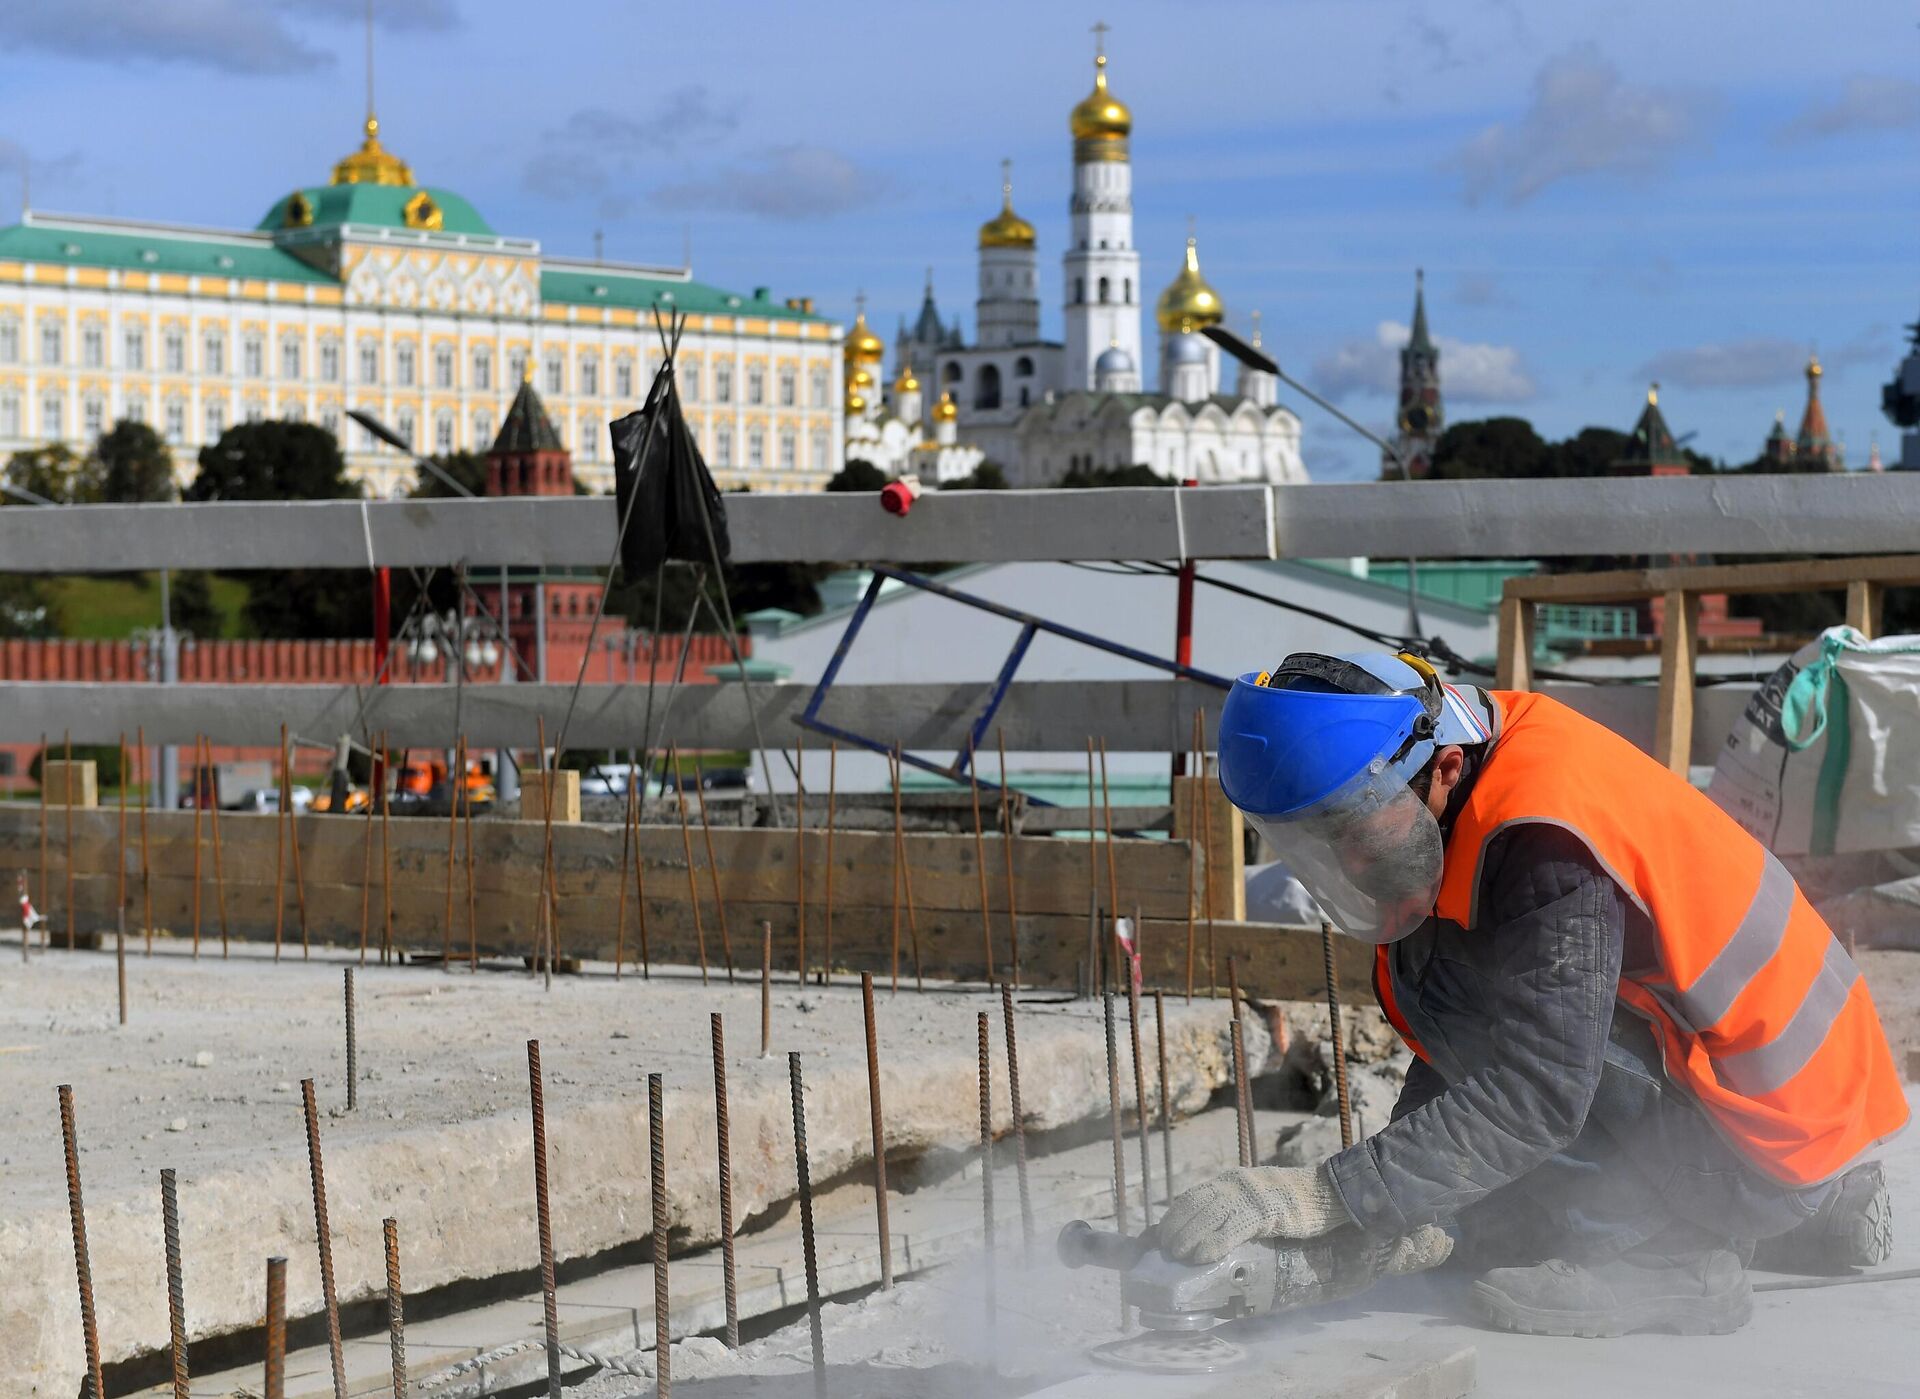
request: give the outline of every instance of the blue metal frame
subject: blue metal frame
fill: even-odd
[[[820,719],[820,709],[876,599],[889,579],[1019,623],[1021,630],[995,678],[983,710],[969,730],[969,742],[946,768],[903,751],[900,760],[923,770],[956,781],[967,780],[968,767],[1036,633],[1045,632],[1223,691],[1231,689],[1231,680],[973,595],[912,572],[875,566],[873,579],[856,607],[829,662],[796,723],[815,732],[883,755],[892,755],[892,747]],[[979,778],[976,771],[973,781],[996,792],[999,786]],[[1033,805],[1049,805],[1029,797]]]

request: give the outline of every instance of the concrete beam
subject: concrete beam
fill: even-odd
[[[228,570],[441,566],[605,566],[612,555],[616,526],[615,503],[609,496],[554,499],[297,502],[98,506],[0,510],[0,568],[21,573],[123,571],[189,567]],[[908,564],[1071,559],[1271,558],[1273,498],[1262,486],[1188,491],[1122,489],[931,493],[904,518],[887,515],[872,494],[784,496],[731,495],[726,502],[734,562],[884,561]]]
[[[76,743],[110,743],[144,725],[150,744],[185,744],[204,733],[222,743],[272,746],[283,721],[303,740],[330,741],[340,734],[386,731],[396,746],[450,746],[455,733],[455,695],[451,686],[401,685],[375,689],[313,685],[163,685],[0,682],[0,742],[30,743],[71,730]],[[1215,734],[1222,693],[1191,682],[1164,680],[1013,683],[993,722],[1015,752],[1064,752],[1082,749],[1088,735],[1104,736],[1113,751],[1169,752],[1186,744],[1195,707],[1207,712],[1207,732]],[[835,725],[915,751],[958,751],[991,686],[984,684],[848,685],[834,688],[821,716]],[[539,715],[555,735],[566,710],[570,686],[521,684],[466,687],[457,724],[475,747],[533,748]],[[751,749],[755,738],[744,690],[731,683],[684,687],[674,701],[668,737],[690,748]],[[570,748],[624,748],[642,743],[647,696],[644,686],[583,686],[568,738]],[[1656,690],[1649,686],[1548,685],[1542,689],[1649,750],[1654,740]],[[1712,764],[1753,687],[1728,685],[1699,689],[1694,708],[1692,755],[1695,764]],[[785,684],[752,686],[765,738],[775,745],[791,745],[811,687]],[[666,700],[664,687],[656,694],[656,729]]]
[[[1490,558],[1619,555],[1869,554],[1911,552],[1920,511],[1920,473],[1868,474],[1331,484],[1275,487],[1276,553],[1283,558],[1373,557]]]

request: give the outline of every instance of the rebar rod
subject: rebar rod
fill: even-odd
[[[690,906],[694,923],[702,986],[708,985],[709,976],[704,933],[685,796],[678,758],[677,748],[669,747],[667,765],[673,777],[683,840],[683,851],[686,862]]]
[[[739,1349],[740,1341],[737,1295],[729,1108],[722,1012],[711,1012],[710,1016],[717,1139],[717,1160],[727,1344],[732,1349]]]
[[[116,941],[115,948],[118,1015],[118,1022],[122,1027],[128,1023],[128,1008],[125,951],[126,929],[126,906],[123,900],[116,911]]]
[[[1210,996],[1218,997],[1216,926],[1213,885],[1212,801],[1208,799],[1204,780],[1196,787],[1201,817],[1203,896],[1207,927],[1207,964]],[[1204,779],[1206,773],[1205,726],[1204,714],[1196,711],[1199,717],[1200,747],[1198,758],[1198,775]]]
[[[544,1094],[539,1041],[531,1038],[527,1043],[532,1123],[537,1227],[543,1306],[544,1337],[547,1362],[549,1399],[561,1399],[561,1366],[554,1253],[550,1207],[547,1145],[545,1125]]]
[[[1019,938],[1016,905],[1014,855],[1013,805],[1007,778],[1006,754],[1003,730],[996,729],[996,738],[999,755],[1001,817],[1010,959],[1010,982],[1016,986],[1019,982]]]
[[[377,765],[370,754],[370,773],[364,823],[362,901],[358,964],[365,966],[370,937],[373,846],[374,799],[373,790]]]
[[[396,1219],[389,1217],[382,1220],[383,1241],[385,1255],[386,1287],[392,1390],[392,1399],[406,1399],[406,1372],[403,1293],[401,1279],[399,1243]]]
[[[453,942],[455,895],[455,875],[458,847],[461,786],[464,773],[464,738],[456,737],[453,759],[453,773],[449,777],[448,841],[445,868],[443,943],[441,966],[442,972],[450,972]]]
[[[899,748],[897,743],[888,755],[889,772],[893,801],[893,859],[891,901],[891,993],[897,993],[899,986],[899,971],[901,916],[901,886],[904,867],[904,853],[899,762]]]
[[[1012,986],[1004,981],[1000,987],[1007,1063],[1012,1134],[1014,1139],[1017,1183],[1020,1207],[1024,1258],[1030,1264],[1033,1256],[1034,1222],[1030,1195],[1018,1056],[1016,1026]]]
[[[716,858],[703,770],[700,758],[695,755],[696,789],[700,794],[700,816],[722,947],[722,953],[730,984],[735,980],[735,964],[732,954],[726,904],[720,881],[719,866]]]
[[[1329,1014],[1330,1034],[1343,1149],[1353,1145],[1353,1129],[1344,1044],[1344,1038],[1337,975],[1333,928],[1329,921],[1322,920],[1321,929]]]
[[[626,784],[626,799],[623,817],[621,865],[617,889],[616,940],[615,975],[617,981],[623,978],[627,924],[627,877],[636,834],[634,814],[636,775],[630,763]]]
[[[75,868],[74,863],[73,814],[75,802],[71,733],[70,728],[64,735],[64,761],[65,871],[66,893],[65,905],[67,950],[74,950],[76,943],[76,931],[74,901]],[[105,1399],[96,1384],[95,1399]]]
[[[766,1058],[770,1052],[771,1008],[771,922],[763,919],[762,926],[763,931],[760,987],[761,1057]]]
[[[143,900],[143,930],[146,956],[151,958],[153,943],[153,923],[148,811],[151,796],[150,787],[150,774],[147,767],[147,751],[144,739],[144,725],[137,727],[136,744],[144,797],[139,808],[139,822],[141,877]],[[23,946],[26,939],[23,929]]]
[[[42,941],[45,947],[51,935],[50,913],[51,903],[49,876],[49,832],[47,767],[50,761],[46,733],[40,735],[41,772],[38,796],[40,831],[40,851],[38,896],[43,906]],[[23,944],[30,940],[31,930],[23,927]]]
[[[346,1071],[346,1109],[350,1112],[357,1108],[357,1043],[354,968],[348,967],[343,969],[344,1028]]]
[[[284,1399],[286,1336],[285,1280],[287,1259],[282,1255],[267,1258],[262,1399]]]
[[[1123,1234],[1129,1231],[1129,1207],[1125,1172],[1114,999],[1112,991],[1103,990],[1106,1063],[1110,1102],[1110,1119],[1113,1173],[1113,1199],[1117,1230]]]
[[[893,1283],[887,1188],[886,1149],[872,973],[863,971],[861,975],[862,1001],[867,1061],[877,1234],[883,1288],[891,1290]]]
[[[994,1164],[993,1155],[992,1100],[990,1054],[991,1032],[989,1012],[977,1012],[977,1047],[982,1197],[983,1252],[985,1303],[989,1357],[997,1321],[997,1305],[994,1251],[995,1247],[995,1227],[993,1185]]]
[[[1235,1114],[1238,1151],[1238,1164],[1244,1167],[1253,1164],[1246,1091],[1246,1063],[1241,1021],[1236,1017],[1230,1023],[1231,1055],[1235,1094]]]
[[[977,767],[977,755],[971,731],[968,738],[968,769],[974,827],[975,860],[980,908],[982,944],[985,978],[990,986],[995,981],[994,960],[991,932],[991,919],[984,851],[984,835]]]
[[[1167,1200],[1170,1204],[1174,1193],[1174,1176],[1169,1083],[1167,1062],[1163,991],[1156,989],[1153,994],[1155,1012],[1159,1110],[1163,1163],[1163,1175]]]
[[[815,1399],[824,1399],[827,1391],[812,1192],[807,1144],[801,1055],[795,1051],[788,1053],[788,1062],[793,1116],[796,1177],[801,1216]]]
[[[318,1253],[328,1337],[329,1357],[334,1399],[347,1399],[340,1319],[333,1263],[318,1113],[313,1079],[302,1079],[302,1092]]]
[[[79,1164],[72,1087],[63,1083],[57,1090],[65,1162],[70,1219],[85,1355],[87,1392],[82,1399],[105,1399],[100,1357],[100,1350]]]
[[[225,960],[229,955],[229,924],[224,871],[223,842],[221,834],[217,774],[214,767],[210,740],[206,740],[207,767],[214,774],[212,800],[210,806],[210,827],[213,849],[217,908],[220,919],[222,956]]]
[[[796,977],[804,986],[806,965],[806,880],[805,801],[806,793],[804,772],[805,736],[803,731],[797,738],[797,752],[795,769],[796,783],[795,874],[796,946]]]
[[[834,851],[837,793],[837,740],[830,742],[829,761],[829,780],[824,857],[825,867],[823,901],[823,951],[821,971],[822,985],[832,985],[832,943],[834,906],[833,895]]]
[[[274,915],[274,960],[280,960],[284,931],[285,899],[285,839],[291,796],[286,768],[282,763],[275,816]],[[286,754],[287,726],[283,722],[280,727],[280,756]]]
[[[304,882],[303,864],[297,813],[289,812],[288,836],[291,852],[297,907],[300,922],[303,960],[310,959],[311,951],[309,924]],[[291,791],[291,740],[284,746],[283,759],[288,776],[288,786]]]
[[[128,859],[127,798],[129,782],[128,751],[125,733],[119,735],[118,828],[118,849],[116,899],[116,907],[124,910],[126,903],[126,888]]]
[[[642,818],[644,814],[644,787],[646,779],[643,770],[629,774],[630,787],[636,780],[642,785],[633,816],[635,901],[638,933],[640,942],[640,957],[643,980],[650,980],[650,953],[649,930],[645,894],[645,854],[641,839]]]
[[[1130,972],[1126,978],[1132,1067],[1135,1093],[1137,1131],[1141,1169],[1142,1228],[1152,1225],[1152,1166],[1150,1121],[1145,1090],[1144,1064],[1141,1045],[1138,988]]]
[[[664,1131],[663,1077],[660,1073],[648,1074],[648,1129],[651,1218],[651,1244],[653,1275],[656,1375],[657,1395],[664,1399],[671,1394],[671,1329],[669,1271],[669,1224]],[[552,1399],[559,1397],[556,1359]]]
[[[1194,988],[1196,937],[1196,880],[1198,857],[1196,837],[1201,815],[1203,760],[1197,751],[1193,751],[1191,769],[1195,775],[1191,781],[1186,849],[1187,859],[1185,974],[1187,1002],[1191,1003]],[[1198,750],[1200,727],[1200,712],[1196,709],[1193,716],[1190,750]],[[1178,796],[1176,791],[1175,801],[1177,810]]]
[[[1117,926],[1120,914],[1117,879],[1117,863],[1114,842],[1110,788],[1108,778],[1107,745],[1103,735],[1099,741],[1101,798],[1108,879],[1108,922],[1105,932],[1105,939],[1108,944],[1106,955],[1111,959],[1119,949],[1111,944],[1117,942]],[[1126,971],[1130,980],[1131,967]]]

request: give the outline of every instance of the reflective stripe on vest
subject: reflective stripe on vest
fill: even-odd
[[[1541,695],[1502,693],[1505,726],[1453,826],[1437,913],[1469,929],[1492,934],[1478,925],[1481,867],[1493,838],[1515,824],[1542,823],[1564,828],[1579,839],[1653,925],[1658,967],[1624,969],[1619,1000],[1652,1024],[1669,1078],[1692,1092],[1723,1132],[1758,1169],[1792,1185],[1809,1185],[1836,1176],[1905,1124],[1909,1113],[1890,1049],[1860,972],[1777,859],[1699,792],[1608,729]],[[1382,958],[1383,1004],[1392,990]],[[1405,1022],[1394,1007],[1389,1016],[1404,1034]]]

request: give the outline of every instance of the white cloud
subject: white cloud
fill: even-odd
[[[1439,335],[1441,390],[1446,401],[1461,403],[1519,403],[1536,397],[1538,390],[1517,349],[1509,346],[1463,341]],[[1373,338],[1351,340],[1315,361],[1313,373],[1316,389],[1335,402],[1355,393],[1397,394],[1399,378],[1399,352],[1410,339],[1410,326],[1393,321],[1382,321]]]
[[[654,192],[655,201],[667,209],[736,212],[774,220],[802,220],[831,217],[871,203],[887,190],[886,178],[860,167],[839,153],[823,147],[797,144],[768,148],[742,162],[718,168],[709,175],[660,188]]]
[[[1705,104],[1697,95],[1629,83],[1593,45],[1582,45],[1546,62],[1535,77],[1530,105],[1517,122],[1492,124],[1465,143],[1451,163],[1461,174],[1469,204],[1496,197],[1519,205],[1556,182],[1599,173],[1643,175],[1658,171],[1674,151],[1697,138]]]
[[[737,130],[741,103],[719,100],[704,86],[694,85],[668,92],[650,112],[641,118],[600,106],[577,109],[559,126],[544,133],[539,150],[526,168],[525,184],[537,193],[557,198],[610,193],[632,180],[644,159],[719,142]]]
[[[1695,389],[1766,387],[1790,383],[1803,373],[1809,353],[1806,344],[1784,338],[1759,336],[1674,349],[1658,354],[1641,366],[1639,378]]]
[[[1920,83],[1901,78],[1873,75],[1857,75],[1848,79],[1840,95],[1828,102],[1811,105],[1780,132],[1781,140],[1828,138],[1860,131],[1905,130],[1920,126]]]

